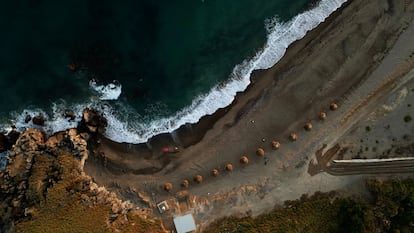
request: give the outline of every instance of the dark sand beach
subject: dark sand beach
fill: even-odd
[[[164,200],[182,189],[179,185],[184,178],[191,182],[186,190],[193,195],[210,203],[208,208],[196,208],[198,221],[206,224],[216,218],[249,210],[256,214],[269,210],[276,204],[299,196],[304,193],[320,190],[343,189],[353,192],[361,182],[360,177],[334,178],[325,175],[311,176],[307,173],[307,166],[315,153],[324,144],[332,146],[358,122],[372,112],[403,83],[412,78],[407,76],[413,67],[414,44],[408,39],[413,33],[414,3],[407,1],[372,1],[354,0],[346,3],[326,20],[300,40],[290,45],[284,57],[272,68],[254,72],[250,86],[243,93],[239,93],[231,105],[201,119],[199,123],[184,126],[170,134],[159,135],[142,144],[115,143],[103,137],[85,163],[85,172],[95,179],[97,184],[102,185],[137,204],[141,203],[137,193],[151,194],[156,201]],[[162,149],[167,146],[180,148],[178,153],[164,153]],[[272,149],[272,140],[280,141],[281,147],[277,150]],[[170,192],[163,191],[165,182],[170,182],[173,186]],[[244,154],[250,159],[248,165],[238,162]],[[203,176],[203,182],[198,184],[192,180],[195,175]],[[244,195],[247,186],[254,190],[255,195]],[[264,148],[264,157],[256,155],[256,148]],[[312,131],[306,131],[303,127],[309,121],[313,126]],[[320,111],[328,113],[326,120],[319,120]],[[288,138],[293,131],[299,138],[293,142]],[[230,162],[233,166],[233,171],[227,172],[224,167]],[[216,178],[211,175],[213,168],[221,172]],[[231,195],[241,196],[231,202],[226,198]],[[340,107],[334,111],[329,109],[332,102]]]

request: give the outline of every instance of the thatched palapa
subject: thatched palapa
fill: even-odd
[[[324,120],[328,117],[327,116],[326,112],[320,112],[319,117],[319,119]]]
[[[226,164],[225,169],[228,171],[233,171],[233,165],[231,163],[227,163],[229,164]]]
[[[265,153],[264,149],[260,148],[259,147],[256,151],[256,153],[258,156],[262,156],[262,158],[265,154]]]
[[[281,145],[279,141],[274,141],[276,140],[272,141],[272,148],[276,150],[280,148]]]
[[[292,133],[289,135],[289,139],[292,141],[296,141],[298,138],[297,134],[296,133]]]
[[[187,179],[183,179],[185,180],[182,180],[181,185],[182,187],[187,188],[189,187],[189,181]]]
[[[308,123],[305,124],[304,127],[305,130],[309,131],[313,128],[312,124],[308,122]]]
[[[217,169],[213,169],[211,173],[212,175],[216,177],[217,176],[219,175],[219,170]]]
[[[243,156],[240,158],[240,162],[243,164],[248,164],[248,160],[247,156]]]
[[[194,177],[194,181],[198,183],[201,183],[203,181],[203,177],[201,175],[197,175]]]
[[[164,184],[164,190],[169,191],[171,191],[173,187],[174,186],[170,183],[168,182]]]

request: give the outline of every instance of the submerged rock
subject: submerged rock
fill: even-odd
[[[33,124],[41,126],[44,126],[45,122],[45,120],[43,116],[41,115],[36,115],[38,116],[34,116],[32,119]]]
[[[28,113],[25,117],[25,123],[29,123],[31,120],[32,118]]]

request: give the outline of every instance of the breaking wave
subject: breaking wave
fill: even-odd
[[[226,83],[215,86],[208,94],[199,96],[193,101],[191,105],[183,109],[172,116],[154,120],[148,123],[136,123],[136,121],[126,119],[121,121],[114,114],[107,114],[109,125],[106,134],[110,139],[120,142],[127,142],[134,143],[145,142],[153,136],[162,133],[170,132],[185,124],[198,122],[201,117],[212,114],[218,109],[228,106],[234,99],[237,93],[245,90],[250,82],[250,76],[253,70],[269,68],[278,62],[285,53],[288,46],[295,41],[301,39],[310,30],[314,28],[322,22],[332,13],[342,5],[347,0],[321,0],[315,8],[298,15],[288,22],[283,23],[279,21],[277,17],[266,21],[265,25],[268,32],[266,44],[254,57],[246,60],[240,64],[235,66],[230,76],[230,80]]]
[[[266,45],[254,56],[235,66],[227,82],[217,85],[207,94],[199,96],[188,106],[171,116],[153,120],[144,119],[136,113],[126,108],[116,110],[104,101],[118,99],[122,92],[122,86],[119,82],[115,81],[106,85],[98,84],[97,80],[91,80],[89,86],[99,94],[99,99],[93,97],[87,102],[69,106],[63,102],[54,104],[49,114],[39,109],[32,110],[28,109],[13,115],[13,123],[17,130],[21,131],[28,127],[41,128],[31,122],[25,122],[26,115],[42,115],[46,121],[42,129],[48,134],[78,126],[83,107],[91,107],[103,112],[108,121],[106,136],[111,139],[118,142],[139,143],[145,142],[153,136],[162,133],[170,132],[185,124],[198,122],[202,116],[213,114],[218,109],[228,106],[234,99],[237,93],[245,90],[250,83],[250,76],[253,70],[269,68],[278,62],[285,53],[288,46],[295,41],[300,39],[310,30],[314,28],[322,22],[332,13],[342,5],[347,0],[321,0],[315,8],[298,15],[288,22],[280,22],[277,17],[265,21],[265,26],[268,32]],[[65,109],[70,109],[76,115],[76,119],[68,119],[65,115]]]
[[[98,97],[102,100],[114,100],[118,99],[122,92],[122,85],[116,80],[113,81],[113,82],[106,85],[99,85],[97,80],[96,79],[92,79],[91,81],[90,79],[89,85],[94,91],[98,92],[100,96]]]

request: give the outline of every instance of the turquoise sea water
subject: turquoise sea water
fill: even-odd
[[[57,118],[56,114],[67,109],[75,110],[89,104],[111,110],[116,121],[129,129],[178,114],[190,114],[182,110],[198,104],[193,101],[198,97],[208,95],[214,87],[229,80],[236,65],[256,55],[266,43],[269,32],[264,25],[276,17],[278,22],[287,22],[300,13],[311,8],[313,1],[309,0],[179,0],[140,1],[78,0],[49,1],[45,0],[27,0],[25,1],[1,1],[0,6],[0,25],[3,32],[0,38],[0,118],[3,123],[8,122],[27,112],[42,110],[50,118]],[[93,90],[88,82],[93,79],[98,80],[98,84],[106,85],[116,79],[122,86],[122,94],[115,100],[100,100],[100,93]],[[207,108],[214,108],[214,101],[209,101]],[[175,127],[171,122],[160,127]]]

